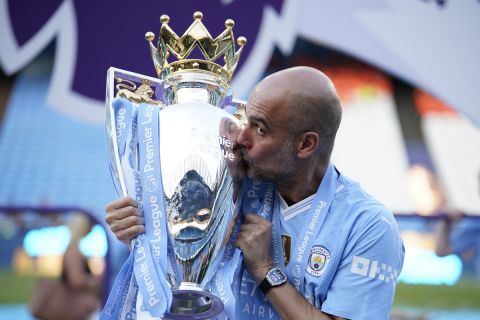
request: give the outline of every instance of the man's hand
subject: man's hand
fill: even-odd
[[[272,229],[270,222],[255,214],[249,214],[245,216],[245,222],[241,225],[236,244],[242,251],[245,265],[247,270],[259,284],[264,279],[267,273],[274,265],[270,253],[270,245]],[[344,319],[327,314],[316,308],[311,304],[288,282],[286,284],[269,290],[266,297],[278,313],[281,319],[317,319],[321,320]]]
[[[129,197],[124,197],[108,203],[105,209],[106,213],[105,220],[116,237],[119,240],[129,245],[132,238],[144,232],[144,219],[141,215],[141,213],[138,209],[138,205],[136,201]]]
[[[236,246],[240,248],[243,254],[244,261],[247,271],[253,276],[257,282],[261,281],[269,270],[274,266],[270,253],[271,229],[271,223],[268,221],[255,214],[246,214],[244,223],[240,226],[240,230],[236,242]]]

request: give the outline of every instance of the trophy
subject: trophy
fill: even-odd
[[[154,270],[163,270],[160,275],[165,278],[172,293],[171,307],[166,313],[167,318],[209,319],[222,312],[224,306],[221,299],[213,294],[206,288],[222,258],[229,239],[229,232],[234,212],[233,198],[237,156],[234,150],[234,143],[240,131],[240,119],[244,105],[232,98],[229,84],[246,40],[243,36],[237,39],[237,51],[232,29],[235,23],[229,19],[225,22],[226,29],[214,40],[202,22],[202,12],[195,12],[194,21],[181,38],[169,26],[169,16],[161,15],[161,25],[157,47],[153,43],[155,35],[148,31],[145,36],[148,42],[158,79],[114,68],[109,69],[107,77],[107,102],[106,127],[108,142],[109,166],[118,196],[129,196],[138,200],[144,213],[146,235],[150,234],[145,248],[136,245],[134,240],[132,249],[139,256],[149,249],[155,263]],[[145,277],[143,265],[134,273],[144,303],[149,302],[153,305],[159,299],[152,295],[148,281],[151,274]],[[205,59],[187,59],[195,48],[199,49]],[[224,67],[213,61],[222,56],[225,62]],[[178,60],[170,63],[166,60],[173,54]],[[146,122],[152,125],[141,130]],[[147,288],[142,292],[142,284]]]

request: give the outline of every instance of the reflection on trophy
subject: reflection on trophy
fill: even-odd
[[[246,40],[242,36],[236,41],[240,48],[236,51],[233,30],[234,22],[230,19],[225,22],[226,29],[214,40],[202,23],[203,13],[195,12],[193,23],[180,38],[169,26],[169,17],[163,14],[157,47],[153,43],[155,36],[150,31],[146,35],[159,79],[113,68],[109,68],[107,84],[107,113],[106,126],[108,137],[109,163],[115,186],[119,195],[135,198],[146,207],[145,192],[162,200],[163,207],[154,212],[164,212],[163,220],[166,225],[167,236],[161,240],[168,249],[168,269],[166,277],[173,294],[172,306],[166,317],[204,319],[211,318],[223,311],[223,304],[220,299],[205,289],[207,282],[211,280],[222,257],[227,241],[228,227],[234,213],[232,181],[235,177],[235,155],[233,145],[240,130],[239,113],[233,115],[225,110],[239,110],[230,93],[229,84]],[[145,105],[158,111],[158,135],[155,144],[135,133],[142,121],[137,116]],[[161,175],[151,179],[140,174],[141,167],[150,169],[154,162]],[[197,47],[206,59],[188,59],[189,54]],[[166,257],[153,252],[156,261],[165,261]],[[150,161],[153,154],[149,148],[159,151],[159,157]],[[219,57],[224,57],[225,65],[221,66],[214,62]],[[166,60],[173,54],[178,60],[170,63]],[[142,152],[141,143],[145,143],[146,149]]]

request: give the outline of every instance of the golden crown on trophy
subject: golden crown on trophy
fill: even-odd
[[[237,42],[239,48],[237,52],[233,33],[234,21],[230,19],[225,20],[225,25],[226,29],[217,37],[214,40],[202,22],[203,14],[198,11],[193,14],[194,21],[183,35],[180,37],[172,30],[168,24],[171,19],[166,15],[162,15],[160,19],[162,23],[159,36],[157,47],[151,42],[155,39],[155,35],[151,32],[146,32],[145,37],[150,44],[151,54],[158,77],[164,79],[168,76],[178,72],[204,72],[212,74],[217,78],[221,79],[228,85],[238,64],[239,58],[246,42],[246,37],[238,37]],[[187,59],[192,52],[197,45],[206,60],[198,59]],[[179,60],[170,63],[167,61],[170,52]],[[225,64],[223,67],[214,61],[223,55]]]

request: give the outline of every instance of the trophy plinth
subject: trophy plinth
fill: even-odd
[[[210,319],[221,313],[223,310],[223,303],[219,298],[200,287],[199,285],[194,283],[184,282],[179,287],[172,288],[173,298],[172,304],[170,310],[170,312],[165,315],[166,319]]]

